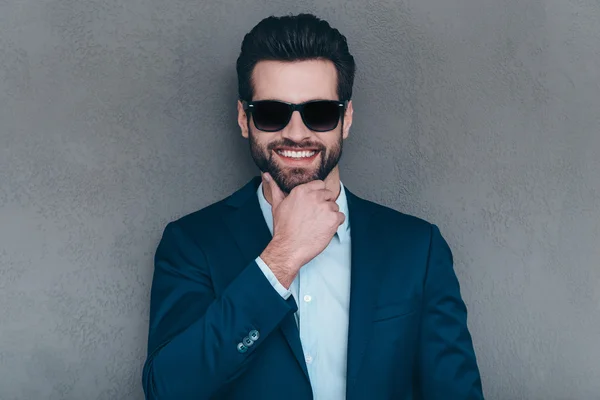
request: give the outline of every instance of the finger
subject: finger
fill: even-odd
[[[280,188],[268,172],[263,174],[263,178],[269,186],[271,195],[271,200],[272,204],[271,205],[273,210],[277,208],[280,203],[284,200],[285,196],[283,192],[282,192]]]
[[[331,201],[326,203],[331,211],[338,212],[340,209],[339,205],[335,202]]]
[[[338,226],[343,224],[345,221],[346,217],[344,213],[338,211],[338,212],[340,215],[340,221],[338,225]]]
[[[325,182],[322,180],[315,180],[302,184],[296,187],[302,187],[309,191],[316,190],[325,189],[326,187]]]
[[[317,199],[320,201],[331,201],[336,202],[334,201],[338,198],[337,197],[333,191],[326,189],[317,189],[316,192]]]

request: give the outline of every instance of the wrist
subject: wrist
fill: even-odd
[[[284,242],[280,242],[277,240],[272,240],[260,255],[260,257],[273,273],[281,284],[288,290],[301,265],[288,249]]]

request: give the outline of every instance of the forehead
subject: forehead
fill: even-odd
[[[337,72],[333,63],[329,60],[308,60],[291,62],[266,60],[257,63],[252,73],[252,82],[254,90],[253,100],[260,100],[271,99],[294,103],[300,103],[306,101],[318,99],[326,99],[337,100]]]

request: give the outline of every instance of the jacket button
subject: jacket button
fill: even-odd
[[[252,341],[256,341],[258,340],[260,336],[258,331],[257,330],[253,330],[249,332],[249,337]]]
[[[248,337],[244,337],[242,342],[243,342],[244,345],[248,347],[252,346],[254,343],[254,341]]]
[[[245,353],[248,349],[248,347],[243,344],[244,343],[240,343],[242,342],[238,343],[237,348],[238,352],[243,353]]]

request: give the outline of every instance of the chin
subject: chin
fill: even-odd
[[[286,171],[279,177],[283,179],[274,179],[282,191],[289,194],[294,187],[304,184],[317,179],[313,173],[289,173],[289,171]]]

